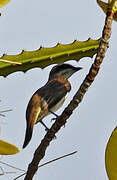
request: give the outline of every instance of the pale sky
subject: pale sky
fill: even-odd
[[[116,59],[117,55],[116,46],[116,41],[117,23],[113,23],[112,35],[109,48],[99,73],[91,87],[89,89],[79,107],[74,112],[68,121],[65,128],[62,128],[57,135],[57,140],[52,141],[46,152],[45,156],[41,163],[48,161],[76,150],[79,152],[73,156],[66,158],[39,169],[37,175],[35,175],[34,180],[42,179],[61,180],[65,179],[69,180],[73,179],[84,180],[108,180],[105,169],[105,159],[104,155],[106,145],[110,135],[117,124],[117,107],[116,103],[117,95],[117,77],[116,73],[117,66]],[[30,0],[11,0],[11,2],[1,9],[2,16],[0,18],[0,54],[6,53],[9,54],[17,54],[21,52],[21,50],[37,50],[41,45],[45,47],[50,47],[56,45],[57,42],[64,43],[72,43],[75,39],[84,41],[90,37],[97,40],[101,35],[104,24],[105,16],[101,9],[97,5],[95,0],[82,1],[74,0],[52,0],[48,1]],[[0,102],[0,110],[13,109],[13,111],[6,114],[6,118],[0,117],[0,121],[8,124],[2,126],[1,131],[1,138],[18,146],[20,150],[19,154],[11,156],[3,156],[1,160],[10,164],[25,170],[32,159],[33,154],[36,148],[40,143],[46,132],[40,123],[35,126],[33,136],[28,146],[22,151],[22,147],[24,140],[26,124],[25,113],[28,102],[34,92],[39,88],[45,84],[48,78],[48,74],[52,66],[50,66],[42,70],[37,68],[30,70],[24,74],[23,72],[17,72],[10,75],[6,78],[0,77],[0,98],[3,102]],[[56,113],[59,115],[69,102],[79,87],[86,75],[94,59],[88,58],[84,58],[78,63],[74,61],[70,61],[70,63],[76,66],[82,66],[83,70],[73,75],[70,79],[72,90],[69,94],[64,106]],[[21,174],[20,170],[19,173],[2,176],[0,176],[0,179],[5,180],[11,180]],[[43,121],[50,127],[52,124],[51,119],[54,115],[50,115]],[[15,171],[12,169],[2,166],[4,170]]]

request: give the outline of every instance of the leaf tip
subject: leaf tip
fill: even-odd
[[[6,54],[4,52],[1,58],[3,58]]]
[[[11,155],[15,154],[19,152],[19,149],[14,145],[5,141],[1,140],[0,141],[0,154],[3,155]]]

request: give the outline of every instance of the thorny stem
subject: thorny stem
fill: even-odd
[[[29,165],[28,168],[27,173],[24,179],[27,180],[32,180],[32,179],[38,168],[38,165],[45,154],[45,152],[50,143],[54,137],[55,135],[62,126],[65,125],[67,119],[69,118],[73,111],[79,104],[82,100],[85,94],[97,75],[100,68],[100,66],[104,58],[105,54],[106,51],[108,47],[108,43],[111,35],[111,27],[113,18],[113,14],[111,10],[108,10],[105,22],[105,25],[102,34],[102,41],[101,39],[99,50],[96,57],[94,62],[92,65],[88,74],[81,85],[79,89],[75,95],[73,99],[68,106],[63,112],[57,119],[55,123],[53,124],[51,128],[47,133],[44,138],[41,142],[39,146],[36,150],[32,161]]]

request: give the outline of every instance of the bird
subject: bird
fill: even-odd
[[[46,84],[35,92],[32,96],[28,104],[26,111],[26,129],[25,138],[23,146],[23,148],[25,148],[31,140],[34,126],[36,124],[39,122],[48,130],[47,126],[43,123],[42,119],[44,118],[51,113],[57,116],[55,113],[63,104],[66,98],[67,93],[70,92],[71,88],[71,85],[69,81],[68,80],[74,73],[82,69],[82,67],[75,67],[70,64],[62,63],[64,64],[59,64],[54,66],[50,71],[48,80]]]

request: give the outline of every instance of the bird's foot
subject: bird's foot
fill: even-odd
[[[56,118],[52,118],[51,121],[52,123],[52,121],[56,121],[57,117]]]
[[[45,128],[45,131],[49,131],[49,129],[41,119],[40,122]]]
[[[51,111],[50,111],[52,114],[56,116],[56,117],[51,119],[51,121],[56,121],[56,119],[60,116],[55,113]],[[64,127],[65,129],[65,124]]]
[[[47,126],[45,129],[46,133],[47,132],[50,130]]]
[[[56,120],[59,116],[55,113],[51,111],[49,112],[51,113],[55,116],[57,117],[51,119],[51,121],[56,121]]]
[[[42,120],[39,122],[45,127],[45,131],[48,132],[50,129],[44,124]],[[54,135],[54,139],[57,139],[56,135],[55,137]]]

